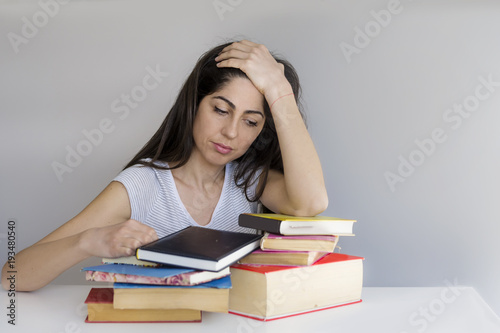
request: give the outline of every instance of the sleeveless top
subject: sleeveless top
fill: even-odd
[[[154,228],[160,238],[190,226],[200,226],[190,215],[181,200],[175,184],[173,176],[170,170],[165,170],[139,165],[135,165],[124,170],[113,180],[122,183],[127,190],[131,208],[131,218]],[[258,213],[258,202],[250,202],[246,199],[244,190],[236,186],[234,175],[235,163],[226,163],[224,182],[219,200],[213,212],[210,222],[205,227],[213,229],[251,233],[256,233],[256,230],[238,226],[238,218],[241,213]],[[259,172],[252,181],[253,184],[249,187],[248,192],[250,199],[255,193],[258,181],[254,181],[260,176]]]

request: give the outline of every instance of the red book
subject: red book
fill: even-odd
[[[264,321],[272,320],[336,307],[361,302],[361,296],[363,277],[363,258],[339,253],[330,253],[310,266],[298,266],[294,267],[265,265],[250,265],[238,264],[231,266],[231,276],[233,287],[230,291],[229,313]]]
[[[88,315],[85,322],[90,323],[134,323],[157,322],[201,322],[201,311],[197,310],[183,309],[113,309],[113,303],[114,293],[113,288],[92,288],[85,302],[88,309]]]

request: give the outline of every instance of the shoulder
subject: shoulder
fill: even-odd
[[[126,187],[135,184],[149,184],[155,181],[156,175],[153,168],[141,165],[135,165],[125,169],[118,174],[113,180],[122,183]]]
[[[119,173],[113,180],[122,184],[126,189],[131,202],[136,201],[138,204],[145,201],[152,202],[158,197],[165,187],[169,187],[169,178],[168,174],[171,170],[164,170],[142,165],[135,165],[130,167],[129,167]]]
[[[131,207],[131,218],[144,223],[151,212],[157,204],[158,200],[162,200],[169,187],[169,174],[170,170],[164,170],[142,165],[135,165],[125,169],[116,176],[113,180],[120,183],[125,187]]]
[[[140,164],[136,164],[121,171],[114,179],[114,181],[118,181],[127,187],[135,184],[144,186],[148,185],[159,184],[161,178],[165,178],[165,171],[170,171],[166,170],[158,169]],[[169,166],[165,163],[159,163],[158,166],[163,167]]]

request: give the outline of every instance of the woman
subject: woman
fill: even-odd
[[[302,216],[315,216],[326,209],[328,201],[320,162],[297,105],[296,100],[300,89],[295,71],[286,61],[275,59],[264,46],[245,40],[216,47],[201,57],[181,90],[175,103],[159,130],[118,176],[82,212],[38,242],[18,253],[16,259],[17,291],[28,291],[43,287],[68,268],[89,257],[117,257],[133,255],[138,247],[189,225],[199,225],[213,228],[237,231],[249,231],[237,226],[237,215],[246,212],[256,212],[257,200],[273,212]],[[7,264],[2,269],[2,286],[7,289]]]

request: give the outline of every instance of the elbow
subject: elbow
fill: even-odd
[[[302,205],[294,210],[294,216],[315,216],[320,214],[324,212],[328,207],[329,201],[328,202],[328,198],[325,194],[325,196],[320,196],[311,200],[307,203]]]
[[[10,262],[6,262],[2,269],[1,276],[1,284],[3,289],[9,292],[27,292],[36,290],[44,286],[45,284],[42,285],[38,283],[32,285],[24,283],[23,284],[19,283],[19,279],[20,271],[17,269],[16,274],[12,274],[8,273],[9,269],[8,266]]]

